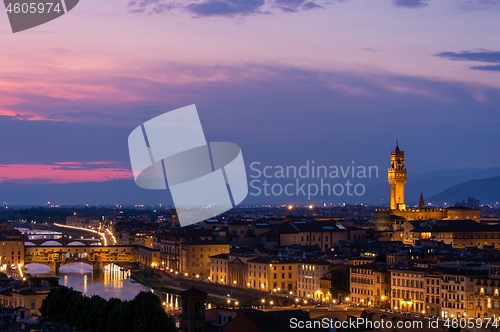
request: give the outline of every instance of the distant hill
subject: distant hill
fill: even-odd
[[[492,178],[480,179],[467,181],[451,187],[433,196],[429,197],[428,201],[437,204],[442,204],[446,203],[450,205],[454,204],[458,201],[467,200],[469,195],[474,198],[479,200],[481,204],[488,204],[495,203],[500,201],[500,177],[496,177]]]
[[[64,184],[21,184],[5,182],[0,184],[0,203],[6,202],[10,205],[44,205],[48,202],[59,205],[85,205],[104,204],[108,205],[115,204],[127,205],[138,204],[172,204],[172,201],[169,190],[148,190],[137,187],[133,180],[116,180],[118,181],[94,182],[70,183]]]
[[[420,192],[423,192],[425,200],[428,201],[433,196],[451,187],[467,181],[486,178],[491,178],[500,176],[500,168],[478,169],[473,169],[472,168],[455,170],[449,169],[437,171],[426,172],[415,176],[411,176],[411,170],[408,171],[408,180],[406,186],[405,196],[407,204],[417,204],[420,196]],[[467,195],[459,200],[467,199]]]
[[[467,181],[486,178],[500,177],[500,168],[476,169],[469,168],[456,170],[450,169],[435,171],[428,171],[413,176],[411,168],[407,170],[407,181],[405,187],[405,200],[407,204],[417,205],[422,191],[426,203],[432,197],[449,188]],[[366,189],[366,193],[361,199],[360,203],[370,203],[389,204],[390,186],[386,178],[388,173],[380,171],[379,180],[383,180],[376,184],[372,185],[367,185]],[[467,199],[469,194],[459,199]],[[353,204],[356,201],[346,201]]]

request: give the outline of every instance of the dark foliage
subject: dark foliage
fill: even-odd
[[[350,294],[350,275],[348,270],[333,270],[332,273],[331,291],[332,297],[336,299],[338,295],[338,294],[342,294],[343,297],[349,294]]]
[[[161,332],[177,331],[173,318],[164,311],[160,299],[155,295],[149,292],[141,292],[131,301],[124,301],[114,298],[106,300],[96,295],[89,297],[85,296],[78,292],[66,287],[52,288],[48,295],[43,301],[40,313],[58,323],[64,323],[79,330],[89,330],[93,332]]]

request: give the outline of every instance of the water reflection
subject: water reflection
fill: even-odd
[[[114,297],[123,300],[131,300],[141,291],[151,291],[151,289],[130,280],[130,274],[128,270],[121,269],[119,266],[112,264],[105,267],[102,274],[98,275],[94,275],[92,266],[84,263],[73,263],[62,266],[60,269],[59,280],[60,284],[70,287],[89,296],[98,295],[106,299]],[[36,276],[54,276],[50,271],[50,267],[40,264],[28,264],[26,272]]]

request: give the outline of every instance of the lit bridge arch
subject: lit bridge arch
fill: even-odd
[[[52,272],[59,273],[59,268],[64,265],[77,262],[82,262],[93,266],[94,273],[100,274],[105,266],[114,263],[133,263],[142,261],[139,252],[144,250],[139,246],[129,245],[104,246],[96,245],[80,245],[76,243],[72,243],[72,245],[59,245],[53,246],[41,245],[37,246],[26,244],[25,251],[24,264],[38,263],[49,266]],[[154,249],[146,248],[152,250]]]

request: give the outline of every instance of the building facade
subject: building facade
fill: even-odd
[[[180,273],[189,277],[206,278],[211,277],[210,256],[221,254],[229,253],[231,247],[229,244],[215,240],[204,240],[198,239],[182,242],[180,245],[180,253],[181,251],[179,266],[180,264]]]
[[[402,268],[398,269],[390,270],[391,275],[392,307],[394,310],[398,310],[402,312],[408,312],[421,314],[425,312],[425,276],[427,269],[419,268]]]
[[[369,264],[350,266],[350,272],[351,302],[361,305],[373,306],[383,308],[389,308],[391,301],[391,274],[388,270],[386,264],[370,263]]]

